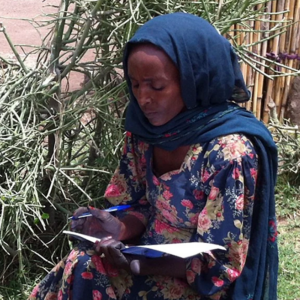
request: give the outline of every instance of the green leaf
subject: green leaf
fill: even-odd
[[[42,214],[42,219],[49,219],[49,214],[45,213]]]

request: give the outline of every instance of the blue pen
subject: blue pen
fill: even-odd
[[[125,210],[131,207],[131,205],[117,205],[119,206],[115,206],[105,209],[104,210],[104,211],[111,212]],[[73,220],[79,220],[77,219],[88,217],[93,215],[89,212],[86,212],[81,215],[79,216],[74,216],[67,218]]]

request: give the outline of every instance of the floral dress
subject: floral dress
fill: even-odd
[[[243,135],[235,134],[217,138],[208,143],[192,145],[179,169],[157,176],[152,167],[152,157],[153,147],[136,139],[133,135],[127,133],[122,157],[120,164],[107,188],[105,195],[111,204],[132,204],[132,209],[118,213],[119,219],[125,214],[133,214],[145,224],[146,230],[140,240],[140,244],[156,244],[200,241],[222,245],[228,250],[216,250],[211,253],[205,253],[186,259],[186,280],[164,276],[134,276],[123,270],[118,270],[110,266],[100,256],[96,255],[88,243],[81,243],[45,277],[43,281],[35,287],[29,299],[47,299],[72,300],[129,299],[206,299],[215,300],[226,299],[233,282],[241,273],[246,260],[251,229],[253,205],[258,199],[254,199],[258,165],[258,157],[250,140]]]

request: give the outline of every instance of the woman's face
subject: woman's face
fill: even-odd
[[[130,79],[133,93],[139,105],[145,116],[153,126],[157,126],[164,125],[177,115],[177,114],[185,109],[185,105],[181,96],[179,76],[179,73],[176,67],[166,53],[155,46],[150,44],[139,44],[141,45],[136,45],[131,49],[128,60],[128,75]]]

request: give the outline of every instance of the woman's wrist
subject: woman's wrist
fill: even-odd
[[[127,215],[120,219],[121,223],[119,238],[120,241],[124,241],[129,240],[140,237],[145,230],[145,227],[143,223],[136,217],[132,215]]]
[[[183,279],[186,279],[186,264],[184,259],[178,257],[170,256],[158,258],[146,258],[141,256],[137,258],[137,257],[130,259],[130,269],[133,274],[142,276],[151,275],[157,275],[170,276]]]

